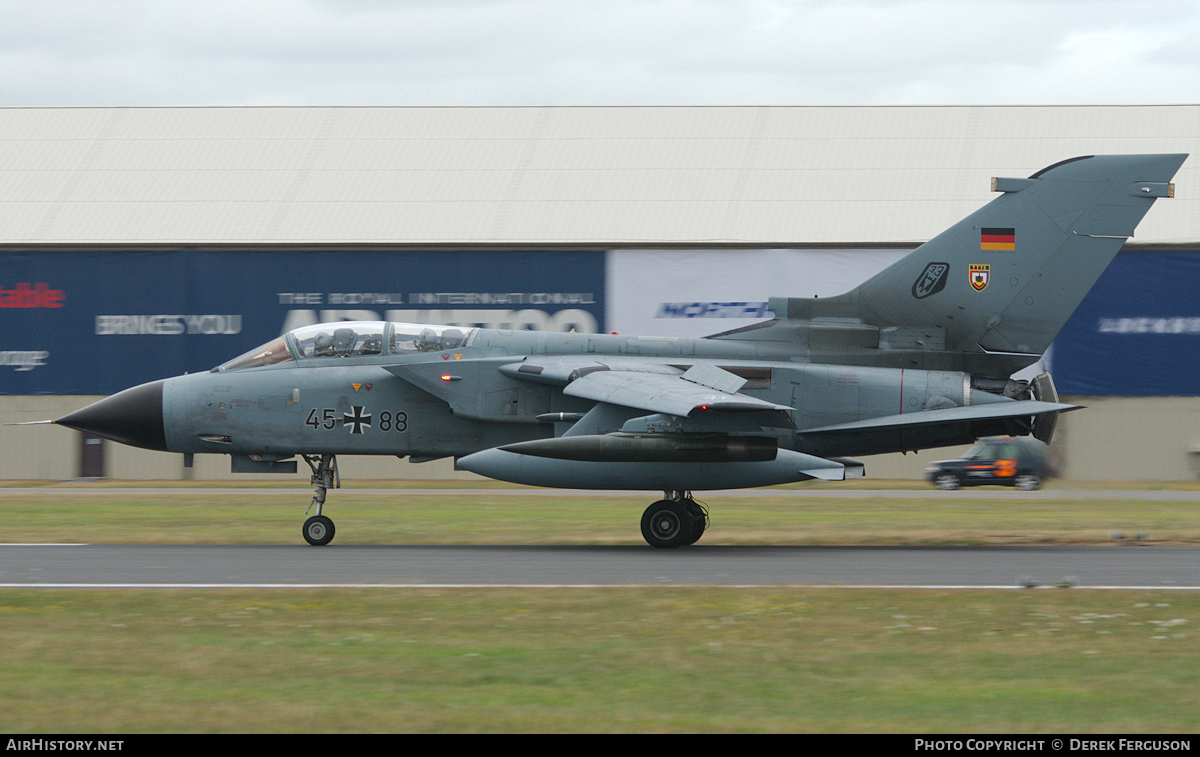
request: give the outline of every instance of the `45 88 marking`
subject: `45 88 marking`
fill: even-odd
[[[407,414],[403,412],[382,411],[375,417],[362,406],[353,406],[350,412],[340,411],[333,408],[312,408],[304,424],[316,430],[334,430],[339,424],[349,429],[351,434],[363,434],[377,422],[377,428],[382,432],[391,432],[402,433],[407,431]]]

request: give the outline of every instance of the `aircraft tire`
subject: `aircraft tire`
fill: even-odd
[[[696,519],[684,502],[665,499],[654,503],[645,510],[641,520],[641,531],[646,542],[655,548],[671,549],[690,544],[695,541]]]
[[[335,528],[332,520],[324,516],[313,516],[306,520],[303,527],[303,536],[308,543],[313,546],[324,546],[331,542],[335,534]]]

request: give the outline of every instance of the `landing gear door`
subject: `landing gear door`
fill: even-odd
[[[1050,373],[1044,372],[1031,381],[1031,390],[1033,398],[1040,401],[1058,403],[1058,396]],[[1053,436],[1059,413],[1055,412],[1035,417],[1032,428],[1032,437],[1048,445]]]

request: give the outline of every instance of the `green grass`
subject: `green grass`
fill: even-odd
[[[0,642],[7,651],[0,665],[0,730],[12,732],[262,732],[468,731],[947,732],[1194,732],[1200,725],[1200,673],[1194,664],[1200,597],[1192,593],[1043,590],[996,592],[674,588],[670,589],[541,590],[159,591],[6,591],[0,594]]]
[[[66,590],[5,589],[0,598],[0,730],[17,733],[284,732],[659,732],[1108,733],[1193,732],[1200,728],[1200,673],[1195,664],[1200,595],[1192,592],[1055,589],[988,591],[663,587],[626,589]],[[766,497],[710,495],[713,525],[702,544],[1066,544],[1107,542],[1112,531],[1151,532],[1151,543],[1200,543],[1200,510],[1195,501],[1072,499],[975,498],[797,497],[786,488]],[[512,496],[481,487],[477,493],[331,492],[327,511],[338,523],[338,544],[642,544],[637,525],[646,496]],[[0,542],[298,544],[309,492],[116,492],[76,497],[54,492],[0,493],[5,516]]]
[[[769,491],[770,496],[739,496],[736,492],[705,495],[713,524],[701,543],[757,545],[864,544],[878,545],[991,544],[1108,544],[1114,534],[1149,534],[1151,543],[1200,544],[1200,508],[1197,500],[1137,500],[1094,498],[1039,499],[1014,496],[1011,490],[995,488],[996,498],[956,498],[929,491],[928,496],[900,498],[864,491],[859,498],[799,496],[787,489]],[[337,524],[339,544],[642,544],[638,523],[652,495],[556,495],[538,489],[516,494],[481,488],[470,493],[418,494],[399,489],[374,494],[347,488],[330,492],[325,511]],[[197,492],[183,486],[168,493],[94,490],[77,498],[64,489],[32,493],[0,493],[5,516],[0,529],[0,542],[299,544],[299,531],[312,494],[309,490]]]

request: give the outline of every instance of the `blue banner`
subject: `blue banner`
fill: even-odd
[[[0,394],[109,394],[144,381],[212,368],[292,328],[332,320],[386,320],[517,329],[607,331],[604,251],[477,251],[325,250],[320,251],[170,250],[166,251],[37,251],[0,253]],[[1200,396],[1200,251],[1129,251],[1120,253],[1055,341],[1050,364],[1059,393],[1110,396]]]
[[[340,251],[170,250],[166,251],[37,251],[0,253],[0,394],[110,394],[138,383],[211,368],[299,326],[335,320],[384,320],[503,328],[595,332],[605,328],[604,251],[443,251],[365,250]]]
[[[1106,396],[1200,396],[1200,250],[1182,251],[1123,251],[1118,255],[1055,340],[1051,355],[1051,369],[1059,394]]]

